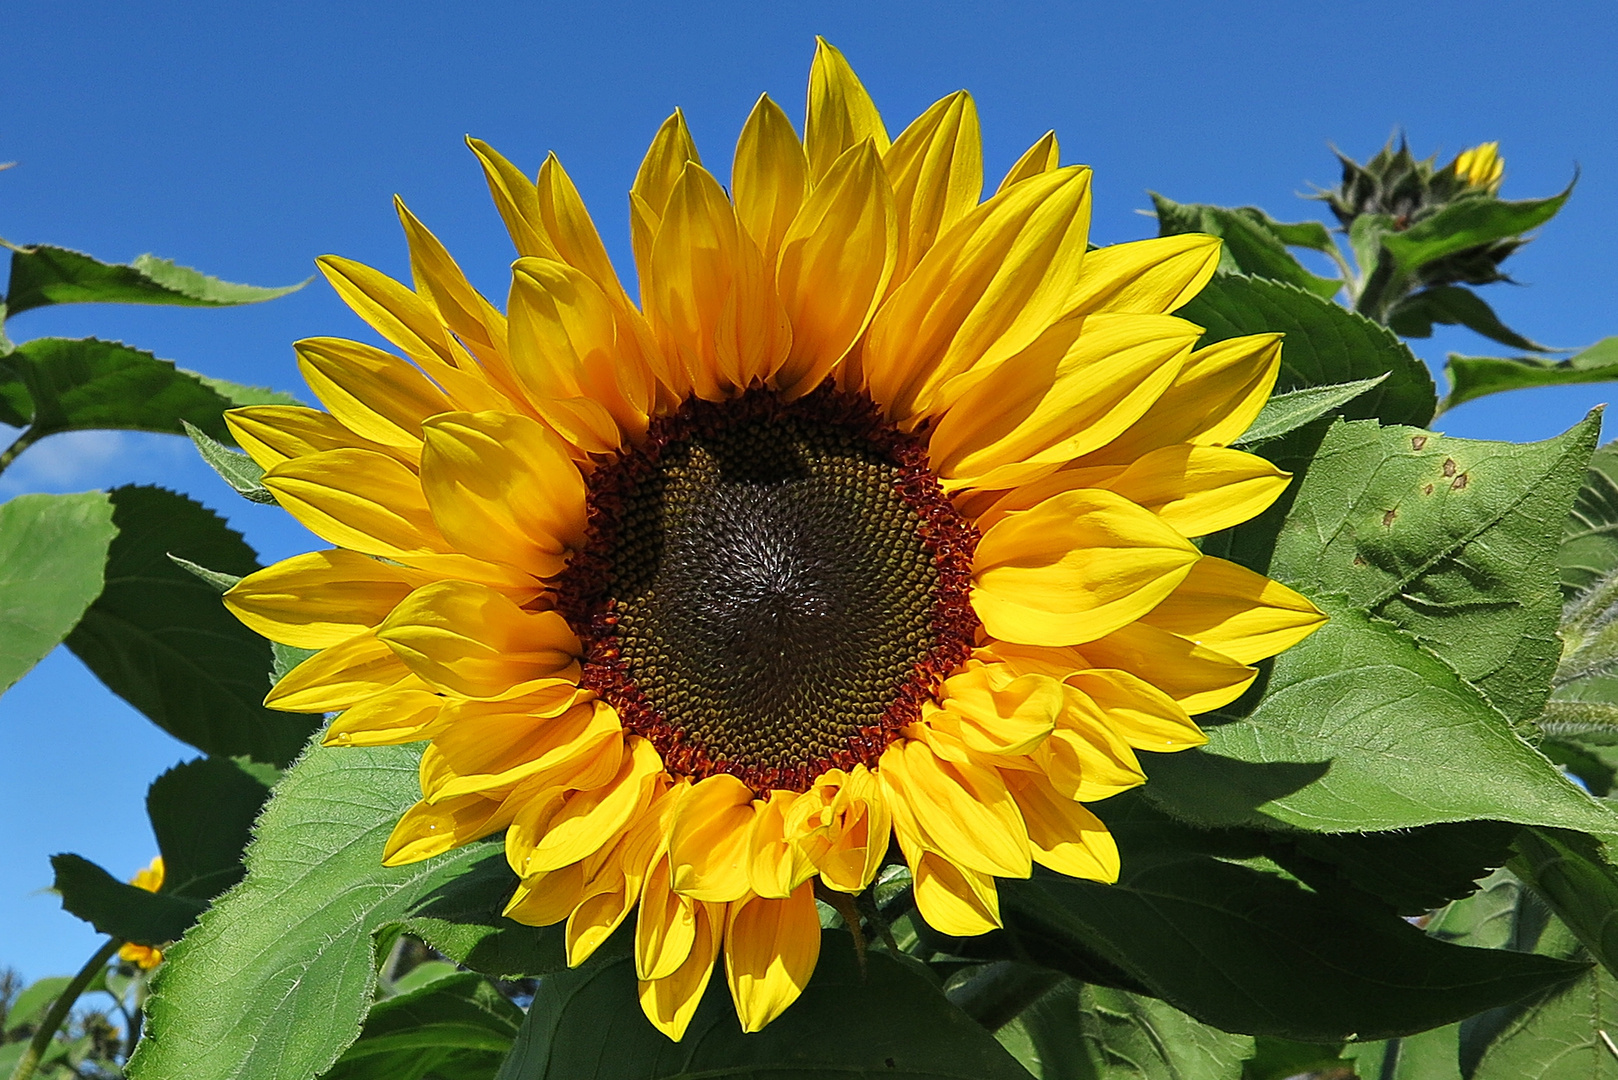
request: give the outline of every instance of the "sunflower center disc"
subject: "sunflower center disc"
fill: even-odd
[[[804,789],[825,769],[873,763],[945,674],[968,656],[977,624],[966,596],[975,534],[944,497],[919,443],[892,430],[868,401],[824,389],[789,405],[760,390],[720,404],[694,400],[652,428],[644,445],[597,469],[591,481],[591,539],[563,577],[560,606],[587,645],[584,682],[618,708],[626,727],[654,741],[672,773],[695,776],[731,772],[756,789]]]

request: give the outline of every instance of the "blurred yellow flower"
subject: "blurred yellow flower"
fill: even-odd
[[[1495,194],[1499,189],[1503,176],[1503,160],[1498,153],[1498,142],[1488,142],[1463,151],[1456,157],[1453,167],[1457,176],[1469,186]]]
[[[121,960],[136,964],[144,970],[152,970],[163,960],[163,952],[158,948],[130,943],[127,943],[120,948],[118,955]],[[149,866],[137,872],[130,883],[136,887],[149,892],[156,892],[161,888],[164,878],[164,859],[159,855],[153,859]]]

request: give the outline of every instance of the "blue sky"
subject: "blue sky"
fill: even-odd
[[[1261,205],[1284,220],[1318,213],[1296,194],[1337,179],[1329,141],[1362,160],[1402,127],[1419,153],[1449,156],[1475,142],[1497,138],[1507,159],[1506,197],[1547,196],[1583,168],[1571,205],[1509,267],[1524,286],[1493,286],[1486,295],[1507,322],[1532,338],[1573,347],[1618,332],[1618,264],[1608,246],[1618,231],[1618,149],[1611,103],[1618,94],[1618,8],[1608,0],[1578,2],[1300,3],[655,3],[53,3],[10,0],[0,81],[0,160],[20,163],[0,176],[0,238],[52,242],[121,262],[148,250],[231,280],[280,285],[308,277],[314,256],[333,251],[407,277],[404,247],[388,200],[397,192],[450,247],[476,285],[502,299],[511,252],[462,135],[481,136],[530,172],[554,149],[579,185],[621,269],[630,268],[625,193],[651,134],[675,106],[684,107],[708,164],[723,176],[742,120],[761,91],[799,115],[815,33],[837,43],[857,68],[895,132],[936,98],[966,86],[980,105],[991,183],[1045,129],[1057,128],[1065,160],[1096,167],[1093,239],[1107,244],[1152,234],[1146,189],[1183,201]],[[156,730],[59,649],[0,701],[0,961],[32,977],[75,971],[97,940],[47,893],[50,853],[74,850],[128,876],[156,852],[142,809],[146,784],[191,751]],[[310,335],[366,336],[326,286],[318,283],[270,305],[219,311],[126,307],[68,307],[24,313],[7,327],[14,340],[53,335],[120,338],[212,375],[300,392],[289,342]],[[177,439],[116,433],[58,436],[29,451],[0,480],[0,496],[156,482],[190,493],[227,515],[269,561],[316,545],[280,512],[240,501]],[[1532,440],[1561,432],[1612,392],[1596,386],[1497,397],[1462,407],[1437,425],[1457,436]],[[1455,331],[1416,346],[1440,366],[1446,350],[1491,354],[1487,341]]]

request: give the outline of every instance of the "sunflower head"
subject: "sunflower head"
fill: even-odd
[[[1218,240],[1190,234],[1089,251],[1090,170],[1061,164],[1054,134],[1038,140],[986,198],[976,108],[965,92],[945,97],[893,137],[845,58],[822,41],[813,63],[803,133],[765,96],[743,126],[726,190],[704,164],[678,111],[658,131],[630,190],[638,299],[622,286],[573,183],[553,156],[530,178],[483,142],[470,142],[517,250],[504,309],[475,292],[440,243],[401,205],[414,286],[334,256],[319,262],[335,289],[397,352],[328,337],[298,343],[299,363],[326,411],[271,405],[233,411],[228,422],[281,505],[333,546],[254,573],[226,595],[232,611],[272,639],[320,651],[273,688],[272,706],[337,713],[324,739],[346,747],[422,741],[421,800],[400,818],[384,860],[404,864],[501,831],[517,884],[506,913],[535,926],[565,921],[569,962],[580,963],[633,912],[634,956],[646,1016],[673,1039],[681,1036],[720,957],[742,1026],[756,1031],[789,1005],[809,979],[822,941],[814,894],[865,891],[898,845],[922,918],[952,936],[998,926],[996,877],[1026,877],[1034,864],[1104,882],[1118,875],[1117,848],[1087,804],[1144,782],[1137,750],[1176,751],[1205,741],[1190,716],[1234,701],[1256,676],[1252,664],[1303,638],[1324,619],[1304,597],[1190,543],[1262,512],[1289,481],[1267,461],[1230,448],[1265,403],[1278,370],[1277,334],[1197,346],[1201,329],[1173,315],[1215,272]]]

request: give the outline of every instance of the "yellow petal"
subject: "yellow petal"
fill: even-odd
[[[929,441],[929,454],[936,470],[944,480],[1002,489],[1023,482],[1107,443],[1143,416],[1180,372],[1201,330],[1172,316],[1098,315],[1059,324],[1027,348],[976,379],[942,417]]]
[[[686,961],[695,942],[700,904],[675,892],[670,885],[668,859],[664,857],[654,862],[645,879],[636,927],[634,950],[637,977],[641,979],[660,979],[672,974]]]
[[[749,887],[758,895],[777,899],[787,897],[800,882],[814,874],[811,866],[805,874],[801,849],[793,843],[789,831],[788,819],[798,800],[810,796],[784,790],[771,790],[765,798],[756,801],[747,839]]]
[[[358,436],[329,414],[302,406],[249,406],[225,412],[226,423],[237,442],[261,468],[269,469],[288,459],[335,449],[361,449],[398,456],[398,451]]]
[[[934,852],[918,852],[910,862],[913,879],[914,898],[920,913],[929,926],[946,935],[965,937],[987,933],[1001,926],[997,892],[993,877],[956,864]]]
[[[723,905],[698,904],[695,940],[687,959],[674,973],[656,980],[642,980],[639,984],[639,998],[644,1014],[657,1029],[677,1043],[683,1036],[710,980],[721,941],[725,911]]]
[[[437,363],[455,366],[455,357],[437,313],[429,303],[392,278],[359,262],[327,254],[316,259],[319,268],[344,301],[379,333],[417,362],[426,365]]]
[[[410,591],[431,581],[430,576],[353,552],[339,549],[300,554],[247,576],[225,593],[224,604],[247,626],[271,640],[303,648],[320,649],[346,641],[362,631],[377,626]]]
[[[1211,649],[1139,621],[1082,646],[1084,659],[1097,668],[1123,670],[1156,686],[1192,715],[1219,708],[1239,698],[1258,674],[1256,670]]]
[[[985,667],[976,667],[960,671],[946,679],[942,689],[941,705],[944,711],[962,720],[961,735],[966,746],[983,754],[1000,755],[1027,753],[1053,730],[1064,703],[1064,692],[1059,680],[1040,674],[1027,674],[997,678],[995,670]]]
[[[684,895],[697,900],[721,902],[739,898],[749,890],[749,834],[754,811],[752,791],[736,777],[718,773],[696,782],[675,810],[670,826],[669,849],[673,887]]]
[[[1061,795],[1039,773],[1007,772],[1006,779],[1027,823],[1034,860],[1044,866],[1070,876],[1111,883],[1117,880],[1121,868],[1116,844],[1106,826],[1084,806]]]
[[[586,884],[583,864],[575,863],[557,870],[532,875],[522,880],[502,913],[506,917],[530,926],[549,926],[568,918],[584,898]]]
[[[501,802],[471,794],[463,798],[433,805],[417,803],[402,815],[385,845],[382,862],[386,866],[399,866],[420,861],[472,842],[499,831],[509,825],[511,810]]]
[[[1054,130],[1047,132],[1028,149],[1011,168],[998,186],[996,193],[1001,192],[1020,181],[1052,171],[1059,167],[1059,144]]]
[[[323,746],[362,746],[395,745],[429,738],[443,723],[447,700],[442,696],[419,689],[408,688],[384,691],[351,706],[334,719],[323,735]]]
[[[481,140],[467,136],[467,144],[477,157],[484,171],[495,204],[511,236],[519,255],[552,258],[560,257],[544,232],[535,186],[519,169]]]
[[[788,397],[810,392],[826,378],[863,333],[887,287],[893,269],[896,237],[893,195],[872,142],[859,143],[839,158],[804,204],[782,240],[776,274],[777,289],[791,324],[791,352],[775,380]]]
[[[1098,801],[1141,785],[1146,778],[1132,749],[1107,724],[1104,716],[1096,714],[1091,703],[1075,692],[1074,707],[1064,718],[1069,725],[1055,730],[1036,751],[1033,758],[1063,797],[1077,801]]]
[[[802,204],[807,188],[807,159],[789,118],[767,95],[761,96],[743,127],[734,158],[731,178],[733,198],[739,220],[760,249],[765,266],[774,266],[781,242]]]
[[[1093,669],[1074,673],[1068,678],[1068,685],[1084,694],[1104,713],[1108,727],[1135,748],[1156,752],[1174,752],[1207,743],[1207,737],[1177,702],[1155,686],[1122,670],[1110,669]]]
[[[539,785],[572,786],[567,776],[610,741],[621,738],[622,728],[614,709],[597,700],[574,706],[556,715],[540,717],[508,707],[501,713],[486,706],[476,711],[458,709],[453,721],[434,737],[434,747],[451,775],[424,793],[432,802],[472,792],[511,787],[532,777],[543,777]],[[573,700],[573,693],[557,695],[560,701]]]
[[[966,867],[988,874],[1025,878],[1031,872],[1026,832],[1014,803],[996,772],[977,764],[942,760],[923,742],[903,738],[889,746],[883,754],[877,770],[890,803],[901,801],[924,837],[925,846]]]
[[[407,236],[416,293],[429,299],[444,324],[485,364],[498,364],[505,347],[505,317],[474,288],[444,246],[408,209],[400,198],[395,195],[395,208]]]
[[[370,555],[397,558],[402,555],[446,552],[450,549],[432,519],[417,475],[393,458],[369,451],[344,449],[319,452],[290,459],[266,471],[262,481],[285,509],[312,531],[333,544]]]
[[[632,241],[634,257],[642,280],[643,308],[645,304],[645,280],[651,266],[653,243],[675,184],[687,162],[701,163],[698,152],[682,112],[677,109],[659,128],[640,166],[630,192],[632,211]]]
[[[438,529],[456,548],[479,558],[508,563],[540,577],[561,571],[568,552],[584,545],[587,512],[585,483],[561,439],[535,420],[516,414],[494,412],[466,413],[444,413],[427,424],[420,485]]]
[[[1219,238],[1195,232],[1135,241],[1101,248],[1088,252],[1077,288],[1070,301],[1074,313],[1085,314],[1107,312],[1160,314],[1174,311],[1194,297],[1211,278],[1219,263],[1221,244]]]
[[[1181,444],[1153,450],[1135,461],[1122,472],[1096,485],[1116,492],[1157,515],[1186,537],[1209,535],[1262,514],[1285,490],[1292,476],[1261,457],[1228,448]]]
[[[830,170],[832,165],[844,152],[868,139],[873,139],[879,154],[885,154],[891,145],[879,113],[866,90],[841,52],[818,36],[817,47],[810,74],[804,140],[811,184],[817,184]]]
[[[466,582],[447,580],[422,587],[403,600],[376,633],[419,676],[434,686],[469,698],[490,699],[514,697],[538,688],[538,681],[558,679],[576,680],[580,644],[560,614],[554,611],[526,612],[497,590]]]
[[[392,447],[415,451],[421,446],[421,422],[433,415],[452,409],[445,395],[412,365],[388,353],[360,343],[334,338],[303,339],[294,345],[302,374],[318,398],[345,427],[369,440]]]
[[[514,264],[509,304],[511,361],[517,379],[542,417],[582,450],[591,453],[615,451],[622,443],[622,433],[643,433],[652,403],[652,379],[638,355],[625,356],[618,347],[617,318],[612,302],[586,274],[555,261],[523,259]],[[582,425],[568,419],[575,412],[584,418]],[[568,402],[568,410],[557,409],[561,402]]]
[[[1278,372],[1281,354],[1281,335],[1264,334],[1227,339],[1194,352],[1172,385],[1154,406],[1126,432],[1093,454],[1084,464],[1128,463],[1157,448],[1180,443],[1213,446],[1227,445],[1246,431],[1269,398]]]
[[[575,967],[587,960],[613,933],[638,903],[651,860],[662,838],[655,802],[631,828],[605,858],[603,867],[588,883],[585,899],[577,906],[568,920],[566,938],[569,965]]]
[[[618,774],[606,785],[590,790],[575,791],[568,794],[557,811],[548,819],[520,874],[555,869],[593,854],[614,841],[639,812],[646,808],[653,793],[653,782],[662,770],[662,763],[654,747],[645,739],[630,735],[626,740],[629,750],[623,757]]]
[[[936,240],[977,205],[984,184],[980,128],[975,104],[968,92],[960,91],[936,102],[900,134],[882,160],[893,184],[898,226],[898,258],[894,274],[896,281],[905,279]]]
[[[755,898],[730,906],[725,938],[726,973],[732,998],[744,1032],[758,1032],[784,1011],[800,995],[810,979],[819,956],[821,933],[812,887],[806,882],[785,899]]]
[[[1191,640],[1245,664],[1283,652],[1323,625],[1327,617],[1298,592],[1231,562],[1213,557],[1202,557],[1172,594],[1141,620],[1147,624]]]
[[[834,769],[822,775],[794,805],[794,819],[788,826],[796,847],[820,873],[826,887],[855,895],[863,890],[873,881],[885,858],[892,830],[892,818],[878,778],[862,763],[847,773]]]
[[[711,400],[770,377],[785,358],[791,342],[791,329],[756,245],[739,224],[734,208],[715,179],[695,163],[688,163],[673,187],[652,252],[644,288],[647,311],[666,354],[677,359],[695,393]]]
[[[271,690],[265,699],[266,706],[284,711],[313,713],[343,709],[391,688],[422,688],[407,666],[371,631],[367,630],[344,642],[327,648],[304,661],[285,675]]]
[[[938,391],[951,378],[975,367],[987,370],[1030,345],[1064,313],[1085,252],[1090,206],[1090,170],[1071,166],[1018,184],[976,208],[937,240],[912,273],[891,295],[872,321],[862,360],[869,392],[901,424],[932,413]]]
[[[985,532],[975,553],[972,604],[989,635],[1008,641],[1044,645],[1071,645],[1098,638],[1146,614],[1182,581],[1200,557],[1194,547],[1150,513],[1109,492],[1082,490],[1061,493],[1027,510],[1008,515]]]
[[[541,220],[562,261],[586,274],[601,291],[618,302],[628,301],[598,232],[576,187],[554,154],[548,155],[539,172],[536,186]]]

